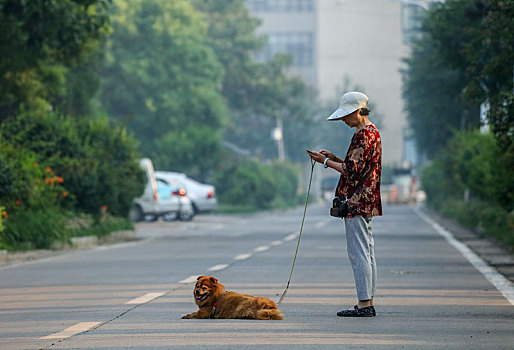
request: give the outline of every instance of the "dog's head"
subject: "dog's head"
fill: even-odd
[[[196,304],[200,307],[206,305],[212,304],[215,300],[217,296],[224,292],[224,286],[220,283],[218,281],[215,277],[211,276],[198,276],[193,293],[195,300]]]

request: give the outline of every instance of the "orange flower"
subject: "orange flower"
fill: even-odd
[[[45,168],[46,172],[52,172],[52,168],[51,167],[47,167]]]
[[[59,183],[63,183],[64,181],[62,177],[57,177],[59,176],[55,177],[55,180]]]
[[[15,203],[18,207],[21,203],[21,201],[20,200],[16,200]]]
[[[5,211],[3,211],[2,214],[2,218],[5,219],[8,217],[8,213]]]
[[[68,197],[69,193],[68,195],[68,191],[67,193],[66,191],[62,193],[63,198],[64,197]]]
[[[106,205],[102,205],[101,208],[103,212],[104,210],[104,212],[108,210],[108,206]]]
[[[34,167],[36,167],[40,165],[36,162],[35,162],[31,165]]]
[[[49,184],[53,184],[54,182],[54,180],[50,178],[45,178],[45,182]]]

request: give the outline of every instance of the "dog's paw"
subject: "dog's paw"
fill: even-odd
[[[187,314],[185,315],[184,315],[180,318],[185,319],[191,319],[192,318],[192,314]]]

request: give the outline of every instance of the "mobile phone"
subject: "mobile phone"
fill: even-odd
[[[314,153],[313,152],[307,149],[306,148],[306,152],[310,153]]]

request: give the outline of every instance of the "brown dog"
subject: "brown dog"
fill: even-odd
[[[209,318],[222,319],[248,319],[271,320],[282,320],[283,316],[281,312],[273,301],[265,297],[256,297],[249,295],[244,295],[229,291],[225,291],[225,287],[214,277],[210,276],[199,276],[196,283],[193,293],[195,301],[200,309],[196,312],[182,316],[183,319],[205,319]]]

